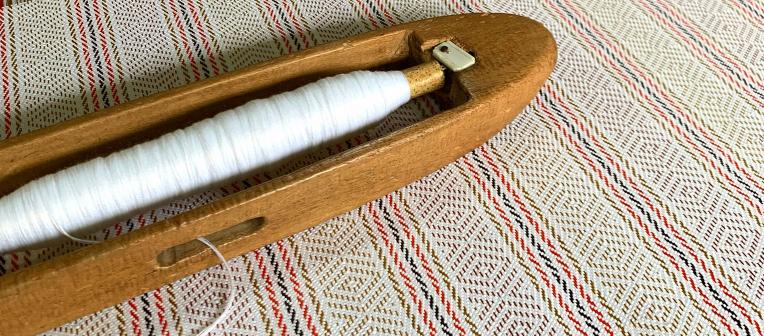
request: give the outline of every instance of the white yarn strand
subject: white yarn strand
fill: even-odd
[[[221,264],[226,273],[229,287],[229,292],[226,298],[223,312],[210,324],[198,333],[198,336],[206,336],[216,328],[216,326],[226,319],[230,315],[232,308],[233,298],[235,291],[234,277],[229,265],[220,251],[210,241],[203,237],[196,238],[211,249],[221,262]]]
[[[204,191],[223,183],[245,178],[255,170],[278,162],[288,157],[360,130],[377,122],[410,99],[409,86],[401,71],[378,72],[357,71],[320,80],[292,91],[253,101],[142,144],[79,164],[33,181],[0,199],[0,253],[45,246],[65,236],[80,241],[91,241],[73,237],[93,232],[111,223],[193,193]]]

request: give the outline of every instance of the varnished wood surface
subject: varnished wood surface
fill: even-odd
[[[385,137],[362,145],[292,173],[236,193],[217,201],[102,243],[88,247],[0,278],[0,334],[23,335],[41,332],[214,265],[218,261],[212,253],[193,242],[196,237],[208,236],[228,259],[296,233],[393,191],[453,161],[483,143],[513,119],[535,95],[553,68],[556,58],[556,45],[550,33],[540,24],[527,18],[505,14],[469,14],[430,19],[387,28],[317,47],[166,92],[130,102],[45,129],[0,142],[0,196],[33,179],[84,160],[141,142],[207,117],[247,100],[286,90],[327,75],[406,62],[424,62],[432,60],[428,49],[449,38],[475,54],[477,62],[472,68],[446,78],[446,87],[441,90],[455,105],[450,109]]]

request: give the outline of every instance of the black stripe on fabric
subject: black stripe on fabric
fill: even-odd
[[[567,15],[586,32],[588,36],[596,41],[599,46],[613,59],[628,73],[630,78],[634,81],[654,99],[676,122],[698,142],[704,147],[709,155],[713,156],[713,158],[736,178],[759,202],[763,204],[764,200],[759,195],[759,193],[752,189],[748,183],[744,181],[738,173],[731,169],[731,167],[712,150],[700,136],[695,129],[691,127],[681,118],[677,116],[677,111],[673,110],[654,90],[646,86],[644,82],[634,74],[632,70],[624,64],[623,60],[615,56],[610,49],[606,46],[586,27],[561,4],[558,0],[558,4]]]
[[[409,250],[405,245],[404,240],[400,237],[400,232],[388,210],[384,205],[383,201],[381,199],[377,201],[377,206],[382,213],[385,220],[386,226],[390,229],[393,236],[400,249],[403,253],[405,259],[409,265],[411,271],[414,275],[420,290],[425,297],[429,307],[434,313],[440,325],[442,331],[447,335],[452,336],[451,327],[446,321],[435,301],[435,296],[430,293],[414,259]]]
[[[265,249],[265,250],[277,280],[276,284],[280,293],[284,299],[283,302],[290,320],[294,328],[293,330],[296,335],[304,335],[304,331],[302,330],[300,320],[295,309],[292,305],[292,301],[289,295],[284,275],[280,269],[279,264],[276,260],[276,255],[269,244]]]
[[[144,313],[143,317],[147,330],[149,336],[155,336],[155,328],[152,322],[152,315],[150,303],[148,297],[148,293],[144,293],[146,294],[141,295],[140,299],[142,303],[142,309]]]
[[[86,24],[90,36],[91,48],[93,53],[92,57],[94,62],[94,67],[98,77],[98,84],[101,92],[104,108],[109,107],[111,104],[108,94],[109,93],[104,72],[104,67],[101,61],[100,56],[101,53],[99,49],[99,45],[94,25],[89,6],[88,7],[89,1],[85,1],[82,6],[85,14]]]
[[[490,173],[488,169],[480,158],[476,150],[472,152],[473,159],[477,164],[483,175],[489,182],[493,190],[501,199],[504,206],[509,212],[514,222],[524,234],[530,242],[530,245],[534,247],[555,280],[562,288],[563,292],[567,294],[568,301],[574,305],[579,316],[584,319],[584,323],[593,331],[595,335],[599,335],[601,331],[596,325],[594,321],[582,304],[580,299],[576,297],[572,288],[570,288],[566,280],[561,276],[559,271],[547,254],[546,250],[531,232],[530,228],[523,219],[520,213],[515,207],[507,196],[498,182]]]
[[[135,224],[132,218],[130,219],[128,219],[125,224],[127,224],[127,232],[131,232],[134,229],[135,225]]]
[[[381,24],[381,27],[385,27],[390,25],[390,23],[385,19],[380,11],[376,8],[374,3],[371,1],[367,0],[367,5],[373,14]]]
[[[744,325],[735,312],[730,308],[728,303],[721,296],[711,283],[707,282],[703,274],[698,271],[695,264],[688,259],[686,254],[673,239],[666,230],[659,223],[632,191],[616,174],[582,134],[570,122],[567,117],[552,99],[543,91],[539,94],[548,103],[550,107],[567,126],[568,128],[583,145],[605,171],[615,182],[644,217],[660,235],[663,239],[678,256],[682,261],[684,265],[690,268],[691,272],[711,294],[715,301],[719,302],[723,310],[729,313],[730,317],[738,327],[746,332],[746,335],[750,335],[750,331],[747,325]]]
[[[275,4],[276,10],[281,18],[281,21],[287,30],[289,36],[297,49],[298,50],[302,49],[306,46],[302,46],[297,36],[297,34],[292,28],[290,23],[288,23],[288,19],[285,14],[282,6],[278,4]]]
[[[188,35],[192,43],[197,55],[199,58],[199,62],[198,62],[201,66],[204,73],[204,78],[210,78],[210,72],[208,68],[206,63],[206,59],[202,50],[199,42],[196,36],[196,27],[194,27],[189,17],[188,11],[186,8],[186,1],[177,1],[179,7],[185,24],[188,32]],[[194,62],[191,59],[190,62]],[[183,27],[178,27],[181,29]]]

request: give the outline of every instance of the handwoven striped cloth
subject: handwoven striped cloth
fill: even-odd
[[[553,75],[527,109],[516,120],[487,143],[440,170],[400,190],[297,235],[230,260],[234,273],[233,312],[215,332],[228,335],[281,334],[315,335],[396,334],[462,335],[517,334],[708,334],[751,335],[764,333],[764,38],[764,4],[745,0],[606,0],[485,1],[481,0],[405,1],[389,0],[304,1],[138,0],[28,0],[4,6],[0,28],[0,140],[90,112],[327,42],[386,26],[428,17],[465,12],[509,12],[531,17],[551,29],[559,45],[559,60]],[[49,331],[49,335],[192,335],[206,326],[220,313],[229,288],[223,268],[214,267]],[[166,218],[273,176],[263,175],[156,209],[103,231],[100,238],[116,236]],[[425,97],[406,105],[368,138],[378,136],[438,111],[435,101]],[[52,249],[7,255],[0,258],[0,273],[9,273],[78,247],[71,243]],[[329,148],[293,165],[300,166],[343,149]],[[351,139],[347,147],[367,139]]]

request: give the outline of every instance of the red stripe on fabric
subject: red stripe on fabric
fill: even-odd
[[[3,39],[0,42],[0,61],[2,81],[3,112],[4,120],[4,137],[9,138],[12,134],[11,129],[11,111],[12,113],[10,94],[10,73],[8,63],[7,43],[9,41],[6,35],[5,13],[0,18],[0,39]]]
[[[288,252],[282,240],[277,242],[279,252],[281,253],[281,258],[284,263],[285,268],[289,274],[290,278],[289,279],[292,285],[292,288],[296,295],[296,298],[302,311],[302,315],[305,320],[312,335],[318,336],[317,330],[313,322],[313,317],[310,312],[305,301],[304,295],[302,291],[301,286],[297,278],[297,274],[295,270],[292,266],[291,259],[288,255]]]
[[[103,53],[106,66],[107,75],[113,99],[114,99],[116,104],[120,104],[120,97],[117,91],[117,87],[115,79],[114,72],[108,46],[105,32],[102,21],[101,13],[98,0],[94,0],[92,3],[94,11],[94,15],[98,31],[98,35],[100,42],[100,46]]]
[[[620,166],[600,143],[584,126],[563,100],[553,90],[549,90],[549,92],[577,125],[581,129],[585,130],[585,134],[606,157],[607,159],[616,169],[629,183],[631,187],[635,190],[645,202],[653,213],[663,222],[664,226],[668,227],[675,238],[680,241],[681,245],[693,258],[696,263],[700,264],[704,272],[710,276],[712,281],[720,287],[726,296],[730,298],[735,306],[739,308],[748,321],[756,326],[757,330],[760,330],[758,322],[754,321],[743,306],[739,303],[738,298],[731,294],[726,286],[706,264],[691,247],[686,240],[662,212],[654,205],[646,194]]]
[[[77,21],[77,25],[80,36],[81,46],[85,63],[87,77],[94,108],[94,110],[100,110],[100,103],[95,85],[95,80],[91,58],[88,46],[87,34],[86,34],[83,21],[81,5],[79,0],[74,0],[75,14]]]
[[[19,269],[18,256],[16,252],[12,252],[10,255],[11,258],[10,259],[11,269],[10,267],[11,272],[14,272],[18,270]]]
[[[462,7],[460,3],[456,0],[451,0],[452,4],[454,4],[455,5],[458,12],[464,15],[465,11]]]
[[[647,235],[655,240],[656,244],[664,255],[669,258],[669,261],[690,285],[695,291],[699,291],[693,280],[688,278],[685,270],[680,267],[673,255],[671,255],[665,245],[660,242],[660,238],[657,237],[642,220],[640,217],[612,183],[594,163],[583,150],[568,132],[563,129],[561,124],[553,115],[546,105],[537,98],[535,102],[551,117],[553,122],[569,141],[572,144],[576,147],[576,151],[587,161],[591,169],[595,171],[597,175],[614,194],[614,195],[625,208],[630,215],[636,220],[640,226],[647,234]],[[722,319],[722,323],[731,331],[731,326],[723,318],[716,307],[711,304],[705,294],[701,292],[699,294],[702,298],[704,302],[710,305],[714,314]]]
[[[133,334],[137,336],[143,335],[142,334],[140,327],[140,318],[138,312],[138,308],[133,297],[128,302],[129,308],[130,306],[129,313],[131,317],[131,324],[133,328]]]
[[[168,3],[177,29],[180,35],[183,47],[192,69],[194,76],[197,81],[201,79],[201,76],[197,65],[197,61],[193,55],[186,34],[183,23],[182,23],[176,6],[174,0],[169,0]]]
[[[293,52],[292,46],[287,37],[287,35],[282,26],[280,22],[276,16],[270,4],[270,1],[264,1],[267,10],[271,20],[274,24],[282,39],[283,43],[287,48],[288,54]]]
[[[442,289],[439,280],[435,275],[425,255],[421,250],[421,246],[417,243],[415,238],[411,231],[410,226],[404,218],[400,209],[400,208],[391,195],[387,195],[386,199],[388,203],[393,209],[393,213],[409,241],[415,252],[415,254],[420,261],[430,282],[441,302],[444,306],[447,313],[455,323],[455,327],[459,332],[460,335],[465,335],[466,331],[461,324],[461,320],[457,316],[455,311],[452,307],[452,303],[446,299],[446,294]]]
[[[146,224],[146,222],[145,218],[143,214],[142,214],[138,216],[139,228],[143,228]]]
[[[541,241],[545,243],[557,262],[562,268],[567,277],[573,282],[573,286],[579,291],[579,295],[586,301],[589,307],[595,314],[598,320],[605,328],[609,335],[614,335],[612,327],[598,308],[596,304],[575,275],[571,270],[569,266],[559,253],[555,244],[550,240],[538,221],[533,216],[523,201],[515,188],[510,184],[503,173],[498,168],[498,167],[483,145],[479,151],[490,167],[495,175],[498,176],[501,182],[504,186],[512,195],[513,201],[517,204],[527,221],[532,224]]]
[[[395,21],[392,17],[388,10],[380,0],[374,0],[375,4],[376,2],[376,7],[381,10],[387,21],[388,25],[391,25],[395,23]]]
[[[534,268],[544,284],[551,292],[553,297],[557,299],[558,303],[564,310],[569,320],[574,324],[574,328],[582,335],[587,335],[587,333],[583,328],[580,321],[576,318],[570,307],[564,300],[562,295],[558,292],[557,288],[549,279],[546,272],[538,261],[535,252],[528,247],[525,241],[521,236],[519,231],[512,225],[512,221],[502,207],[491,189],[487,185],[484,179],[482,178],[468,158],[462,158],[461,161],[465,165],[472,175],[473,179],[479,184],[483,192],[491,202],[494,209],[498,212],[499,216],[504,222],[504,226],[509,230],[511,235],[520,246],[520,248],[528,257]]]
[[[123,226],[121,222],[119,222],[114,225],[115,229],[115,236],[118,236],[122,234],[123,230],[122,226]]]
[[[155,299],[155,306],[157,309],[157,314],[159,319],[159,323],[161,327],[161,334],[164,336],[169,336],[169,333],[167,321],[165,317],[165,306],[164,308],[163,300],[160,289],[153,290],[153,295]]]
[[[375,29],[379,29],[381,27],[380,26],[374,18],[370,11],[369,7],[365,5],[362,1],[358,0],[355,0],[361,7],[366,17]]]
[[[291,8],[286,2],[282,0],[283,8],[285,8],[288,15],[290,19],[291,23],[296,29],[303,43],[303,47],[306,48],[310,47],[311,43],[308,40],[303,28],[299,22],[296,18]]]
[[[423,98],[419,99],[416,101],[423,102],[425,103],[423,104],[427,110],[428,114],[428,117],[437,114],[440,110],[434,106],[433,100],[434,99],[429,96],[424,96]]]
[[[474,0],[470,0],[470,3],[475,7],[476,11],[477,12],[481,12],[486,10],[478,3],[478,2]]]
[[[647,235],[652,238],[657,247],[661,250],[661,253],[668,258],[670,263],[674,266],[675,270],[681,274],[683,279],[690,284],[691,288],[701,296],[703,302],[707,304],[711,309],[713,314],[720,318],[722,324],[732,333],[732,327],[720,313],[717,307],[710,302],[705,294],[699,290],[694,281],[688,276],[683,268],[678,263],[673,255],[669,253],[668,249],[655,234],[636,212],[631,205],[614,185],[604,174],[585,152],[577,141],[567,132],[549,109],[547,105],[536,96],[536,104],[545,112],[549,115],[553,122],[567,139],[569,143],[573,145],[578,153],[586,160],[590,167],[600,179],[611,191],[621,204],[627,211],[637,222]]]
[[[397,267],[398,273],[404,281],[404,285],[408,290],[409,295],[416,306],[419,314],[423,319],[429,330],[431,335],[436,335],[437,331],[429,316],[428,312],[424,308],[422,300],[418,296],[416,290],[412,284],[411,278],[406,273],[405,267],[400,260],[399,256],[394,246],[390,241],[387,233],[377,211],[370,202],[366,207],[371,214],[376,227],[387,249],[388,254],[392,257],[394,263]]]
[[[196,28],[199,33],[199,36],[206,53],[211,66],[215,75],[219,74],[220,72],[216,59],[216,55],[212,52],[207,35],[205,32],[206,27],[201,22],[195,6],[193,0],[189,0],[186,2],[192,15]]]
[[[698,255],[678,230],[659,209],[653,203],[643,190],[639,186],[600,143],[597,137],[593,136],[590,132],[577,117],[566,103],[558,96],[556,92],[547,86],[548,93],[556,100],[566,113],[598,149],[606,158],[610,164],[616,168],[616,171],[620,173],[629,184],[638,194],[648,207],[670,231],[673,237],[677,239],[685,250],[692,256],[694,261],[700,265],[704,272],[710,276],[711,280],[719,286],[728,298],[732,300],[734,305],[739,308],[741,312],[751,324],[753,324],[760,331],[759,323],[753,320],[746,309],[739,303],[738,298],[731,294],[726,286],[706,264]]]
[[[276,294],[273,288],[273,283],[269,275],[265,264],[264,259],[260,251],[254,251],[254,256],[257,261],[261,279],[265,282],[265,289],[268,294],[268,300],[270,301],[272,309],[281,333],[281,335],[287,335],[287,328],[284,320],[284,316],[280,309],[280,305],[276,297]]]

